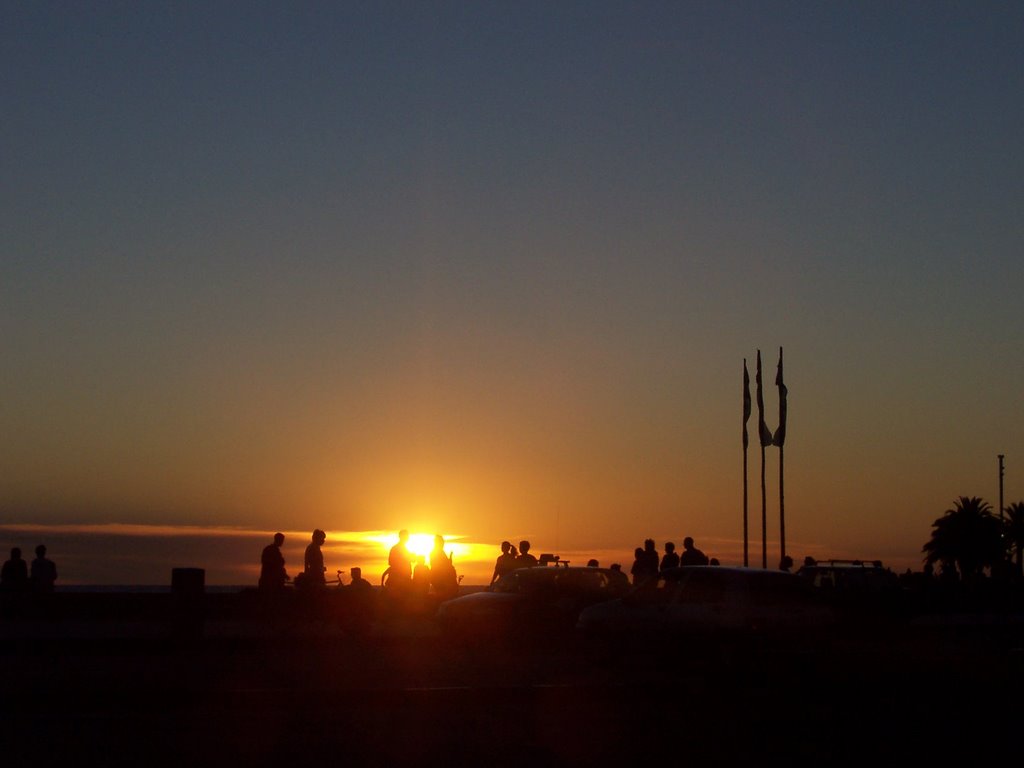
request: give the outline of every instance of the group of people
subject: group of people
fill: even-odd
[[[30,565],[23,559],[21,549],[17,547],[12,548],[10,552],[10,558],[5,562],[0,570],[0,589],[4,592],[19,592],[32,591],[42,593],[53,592],[57,574],[56,564],[46,557],[46,545],[40,544],[35,548],[36,556]]]
[[[520,540],[518,548],[510,542],[506,540],[501,542],[501,555],[498,556],[490,583],[492,585],[505,574],[517,569],[537,566],[539,562],[537,558],[529,552],[531,547],[529,540]]]
[[[701,550],[695,546],[693,538],[688,536],[683,539],[683,553],[678,553],[674,542],[669,541],[664,543],[664,553],[659,555],[653,539],[646,539],[643,547],[637,547],[634,552],[634,560],[631,570],[633,584],[639,584],[665,570],[682,566],[706,565],[719,565],[717,559],[710,558]]]
[[[291,578],[287,572],[284,557],[281,550],[285,540],[285,535],[279,532],[274,535],[272,542],[263,549],[261,557],[261,572],[259,580],[259,588],[264,591],[273,592],[282,589]],[[326,586],[326,568],[321,548],[326,540],[326,533],[320,529],[315,529],[312,534],[310,543],[306,547],[302,572],[298,574],[294,580],[294,587],[301,589],[314,589]],[[359,593],[368,594],[372,591],[372,585],[362,577],[361,568],[354,566],[351,570],[351,580],[347,588]]]
[[[429,561],[411,551],[408,545],[410,534],[405,528],[399,532],[399,541],[389,550],[388,565],[382,576],[382,584],[392,592],[424,595],[432,592],[441,600],[457,596],[459,581],[453,561],[453,556],[445,551],[445,540],[440,534],[435,535],[433,547],[429,555]]]
[[[382,577],[382,582],[391,592],[426,593],[431,591],[441,599],[457,595],[459,581],[451,554],[446,553],[444,538],[440,535],[435,536],[434,547],[429,556],[429,562],[409,549],[409,532],[403,529],[399,534],[399,540],[390,550],[387,568]],[[279,532],[274,535],[273,541],[264,548],[261,557],[261,572],[258,587],[264,591],[281,590],[291,580],[297,589],[314,589],[326,587],[327,581],[322,547],[327,537],[323,530],[315,529],[304,553],[303,571],[292,580],[286,570],[284,557],[281,550],[285,540],[284,534]],[[351,581],[346,588],[365,593],[372,591],[372,584],[362,577],[361,567],[353,567],[351,571]]]
[[[426,594],[431,592],[442,599],[457,595],[459,582],[451,555],[445,551],[445,539],[440,535],[435,535],[433,548],[428,559],[409,550],[409,531],[402,529],[398,535],[399,540],[389,550],[388,565],[382,576],[381,583],[392,593]],[[635,558],[630,572],[633,584],[639,584],[669,568],[694,565],[718,565],[717,559],[709,557],[695,545],[692,537],[686,536],[683,541],[681,554],[672,541],[665,542],[663,554],[659,554],[653,539],[648,539],[634,551]],[[304,553],[303,571],[293,580],[296,588],[317,588],[326,586],[326,569],[321,548],[327,539],[324,530],[315,529]],[[260,590],[271,591],[281,589],[290,580],[281,549],[286,536],[279,532],[274,535],[273,542],[264,548],[261,559]],[[521,540],[517,546],[506,540],[501,542],[501,553],[496,560],[490,586],[512,570],[539,566],[539,560],[530,552],[531,546],[529,540]],[[350,588],[363,591],[372,589],[370,583],[363,579],[360,568],[352,568]],[[592,558],[587,566],[598,567],[598,561]],[[613,569],[620,570],[620,565],[614,564]]]

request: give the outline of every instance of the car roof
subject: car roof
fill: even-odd
[[[870,570],[883,569],[882,561],[878,560],[820,560],[813,564],[809,564],[802,566],[801,570],[811,570],[815,569],[822,570],[834,570],[847,569]]]
[[[679,580],[685,578],[687,574],[698,571],[708,573],[722,574],[721,578],[785,579],[796,578],[795,574],[779,570],[734,566],[683,566],[667,569],[658,574],[669,580]]]
[[[581,566],[536,566],[534,567],[516,569],[508,573],[520,574],[521,579],[525,574],[527,578],[545,578],[542,574],[589,573],[618,574],[626,578],[621,572],[608,568]]]

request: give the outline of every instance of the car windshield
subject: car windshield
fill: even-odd
[[[728,574],[720,571],[700,569],[690,572],[685,579],[679,592],[679,601],[685,603],[719,603],[724,602],[727,588],[726,582]]]
[[[534,595],[551,592],[596,595],[611,593],[610,597],[620,594],[629,585],[624,578],[617,579],[605,569],[587,568],[538,568],[514,570],[500,578],[492,588],[492,592]]]
[[[807,586],[797,579],[789,577],[785,574],[765,573],[759,578],[751,579],[748,584],[749,596],[754,603],[767,606],[780,606],[806,603],[810,595],[805,588]]]

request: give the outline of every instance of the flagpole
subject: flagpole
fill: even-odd
[[[757,393],[757,401],[759,416],[759,439],[761,459],[762,545],[762,568],[767,569],[767,519],[765,451],[766,446],[771,443],[771,434],[764,421],[764,407],[762,389],[762,369],[760,351],[757,350],[757,371],[756,375]]]
[[[779,425],[772,440],[779,447],[779,495],[780,535],[780,545],[781,551],[780,562],[786,558],[784,499],[784,447],[788,406],[788,391],[783,380],[783,347],[779,347],[779,360],[776,381],[779,391]]]
[[[779,508],[780,522],[780,537],[781,557],[783,560],[786,556],[785,526],[784,503],[784,448],[781,444],[779,447],[779,498],[780,504]]]
[[[750,414],[749,376],[745,357],[743,363],[743,449],[743,567],[749,567],[749,541],[748,518],[748,446],[749,442],[747,424]]]
[[[762,511],[762,568],[767,569],[767,522],[766,499],[765,459],[765,448],[763,444],[760,449],[761,453],[761,489]]]
[[[743,453],[743,564],[746,568],[749,564],[749,544],[748,521],[748,451],[745,445]]]

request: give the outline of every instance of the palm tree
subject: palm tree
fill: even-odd
[[[1015,561],[1018,576],[1024,576],[1024,501],[1019,501],[1009,505],[1005,509],[1004,534],[1010,549],[1015,555]]]
[[[980,576],[985,568],[997,567],[1005,561],[1005,543],[1003,537],[1003,527],[999,519],[993,515],[990,505],[979,497],[960,497],[951,508],[933,523],[931,538],[924,546],[922,551],[926,554],[925,563],[932,565],[936,563],[955,564],[962,579]]]

